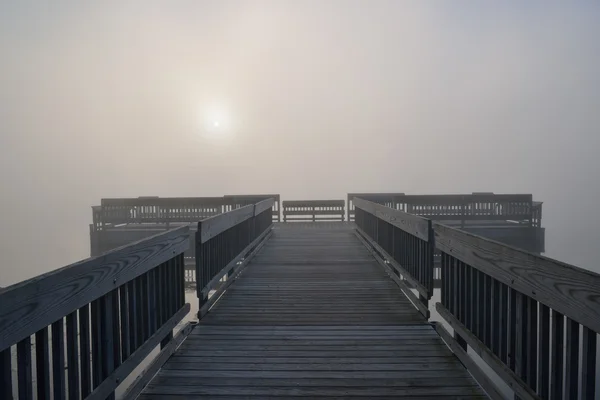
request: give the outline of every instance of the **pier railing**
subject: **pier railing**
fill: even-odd
[[[257,251],[259,246],[270,233],[273,224],[272,217],[272,209],[275,201],[271,198],[260,202],[254,205],[249,205],[200,221],[196,235],[196,265],[197,295],[199,299],[198,319],[202,318],[206,314],[213,303],[227,287],[233,278],[245,265],[251,254]],[[215,293],[209,296],[214,289]]]
[[[429,317],[428,302],[433,293],[434,285],[433,253],[434,247],[432,221],[409,214],[369,201],[359,198],[354,198],[353,202],[355,209],[355,221],[358,231],[369,243],[375,251],[373,255],[377,258],[383,257],[386,266],[396,275],[392,276],[425,317]],[[405,279],[419,294],[418,299],[404,282]]]
[[[515,392],[520,399],[550,398],[555,399],[595,399],[596,373],[597,335],[600,330],[600,275],[580,268],[514,248],[446,226],[434,224],[436,246],[441,252],[442,283],[441,302],[436,305],[437,311],[454,328],[456,341],[465,349],[468,344]]]
[[[533,226],[540,227],[542,202],[532,202],[532,194],[506,194],[480,193],[449,195],[407,195],[403,193],[364,193],[358,194],[348,193],[348,216],[350,221],[354,220],[354,212],[355,206],[352,199],[356,197],[383,205],[390,208],[421,216],[438,221],[458,221],[463,226],[469,222],[484,221],[516,221]]]
[[[345,221],[345,200],[291,200],[291,201],[282,201],[283,219],[284,222],[297,221],[306,221],[310,222],[325,221]]]
[[[173,330],[190,310],[184,296],[184,265],[183,254],[189,245],[189,231],[187,227],[181,227],[132,244],[42,275],[7,288],[0,292],[0,399],[11,399],[16,391],[18,399],[33,399],[35,391],[37,399],[81,399],[113,399],[115,390],[159,344],[162,350],[159,356],[164,358],[173,352],[182,335],[191,329],[187,326],[173,339]],[[16,365],[17,377],[13,380],[13,371]],[[131,390],[141,385],[134,383]],[[37,382],[34,387],[32,376]]]

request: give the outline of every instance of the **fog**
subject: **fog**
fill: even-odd
[[[342,198],[350,191],[399,192],[422,194],[491,191],[498,193],[531,193],[543,203],[547,255],[600,272],[594,251],[600,239],[598,206],[600,159],[600,3],[548,1],[490,3],[394,1],[154,1],[117,2],[5,1],[0,4],[0,286],[5,286],[88,256],[91,207],[103,198],[147,195],[191,196],[277,192],[285,199]],[[210,124],[219,123],[220,132],[211,134]]]

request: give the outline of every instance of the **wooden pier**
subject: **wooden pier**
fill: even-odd
[[[519,399],[596,399],[597,343],[600,326],[600,275],[359,197],[352,198],[353,222],[275,222],[272,197],[200,220],[191,232],[186,225],[0,290],[0,399],[114,399],[119,388],[126,399],[358,398],[455,398],[505,398],[494,380],[501,379]],[[184,297],[186,257],[194,248],[198,322],[180,323],[191,310]],[[519,207],[496,207],[494,213],[526,213]],[[441,286],[441,301],[431,304],[436,278]],[[430,320],[431,309],[436,309],[446,324]],[[158,353],[140,372],[138,367],[158,348]],[[482,361],[495,375],[493,379],[479,367]],[[123,388],[125,378],[137,375],[134,381]],[[311,203],[309,212],[323,211]],[[294,211],[304,206],[295,202]]]
[[[152,381],[145,390],[142,399],[182,398],[209,398],[216,396],[252,397],[256,398],[302,396],[313,398],[361,396],[371,398],[384,397],[429,396],[483,398],[485,394],[436,333],[434,329],[412,304],[357,237],[351,224],[337,223],[310,227],[300,223],[274,230],[272,236]]]

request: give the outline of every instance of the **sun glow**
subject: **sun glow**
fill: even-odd
[[[233,139],[234,131],[231,117],[230,116],[223,107],[219,107],[207,108],[203,107],[200,111],[199,116],[199,131],[200,135],[208,140],[228,143]]]

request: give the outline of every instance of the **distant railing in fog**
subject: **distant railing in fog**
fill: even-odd
[[[532,194],[505,194],[479,193],[455,195],[407,195],[403,193],[364,193],[360,194],[348,193],[348,217],[350,221],[354,220],[354,209],[353,198],[357,197],[395,209],[434,220],[443,221],[453,220],[460,221],[464,224],[467,221],[516,221],[539,227],[541,223],[541,202],[532,202]]]
[[[283,218],[284,222],[303,221],[315,222],[322,221],[345,221],[345,204],[344,200],[287,200],[282,202],[283,214]]]

